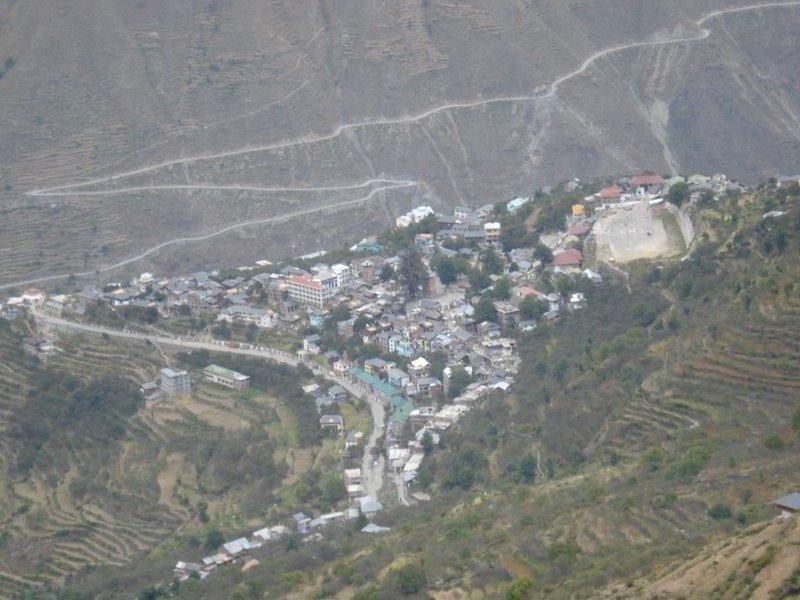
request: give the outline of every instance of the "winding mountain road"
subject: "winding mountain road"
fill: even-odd
[[[468,101],[444,103],[419,113],[369,119],[341,124],[327,134],[308,134],[295,138],[264,145],[247,147],[215,153],[178,158],[128,171],[77,183],[32,190],[26,193],[31,196],[44,195],[63,195],[58,192],[101,184],[151,172],[162,168],[206,160],[215,160],[243,155],[249,153],[276,150],[326,141],[336,138],[348,130],[414,123],[446,111],[475,108],[500,103],[528,102],[554,96],[562,84],[581,75],[600,59],[609,55],[636,48],[653,47],[701,41],[710,37],[711,31],[702,27],[705,23],[714,18],[726,15],[767,9],[800,6],[800,0],[784,0],[715,10],[705,14],[693,23],[701,29],[698,35],[663,39],[637,41],[612,46],[599,50],[588,57],[575,69],[557,78],[553,82],[539,86],[531,95],[499,96]]]
[[[16,287],[37,284],[65,279],[70,276],[79,277],[88,277],[115,270],[119,268],[136,262],[167,247],[183,243],[208,240],[232,231],[251,226],[279,222],[306,215],[324,211],[358,205],[368,201],[378,193],[389,190],[417,186],[416,182],[410,181],[376,188],[364,197],[290,212],[275,216],[258,219],[249,220],[232,224],[207,234],[176,238],[163,242],[144,251],[137,255],[120,261],[116,263],[89,271],[54,275],[7,283],[0,285],[0,290]]]
[[[599,50],[588,57],[575,69],[538,88],[530,95],[502,96],[441,104],[418,113],[371,119],[341,124],[326,134],[308,134],[296,138],[263,145],[179,158],[77,183],[31,190],[25,193],[30,196],[92,196],[168,190],[277,191],[311,192],[338,189],[339,186],[308,188],[274,188],[240,184],[222,185],[203,184],[135,186],[104,190],[85,189],[102,184],[115,182],[175,165],[240,156],[249,153],[283,149],[331,140],[350,130],[415,123],[435,115],[455,110],[469,109],[501,103],[530,102],[555,96],[560,86],[584,73],[601,58],[631,49],[696,42],[709,38],[712,32],[702,27],[710,20],[722,16],[753,11],[800,6],[800,0],[786,0],[719,9],[707,13],[693,22],[699,29],[698,35],[639,41],[616,45]],[[172,245],[206,240],[240,228],[280,221],[328,209],[344,208],[369,201],[378,193],[403,187],[417,186],[421,183],[399,179],[396,183],[377,188],[362,198],[293,212],[278,216],[235,223],[205,235],[176,238],[158,244],[137,255],[98,269],[76,273],[67,273],[0,284],[0,290],[21,286],[60,280],[70,276],[85,277],[114,270],[142,259]],[[340,189],[354,189],[378,182],[392,182],[396,180],[371,179],[366,183]]]
[[[307,193],[355,190],[365,188],[375,184],[386,184],[399,187],[416,186],[418,182],[407,180],[373,178],[358,184],[331,186],[307,187],[290,187],[282,186],[272,187],[234,184],[228,185],[202,184],[170,184],[146,186],[135,186],[120,188],[113,188],[102,190],[70,191],[42,191],[33,195],[38,196],[56,196],[60,197],[81,196],[96,196],[142,192],[181,191],[189,190],[232,191],[246,191],[271,193],[290,192]],[[391,187],[382,189],[393,189]]]

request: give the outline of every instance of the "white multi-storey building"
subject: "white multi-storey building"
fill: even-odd
[[[176,371],[170,368],[163,368],[160,372],[160,388],[165,395],[178,395],[191,393],[191,385],[190,376],[188,372],[184,370]]]
[[[434,210],[429,206],[418,206],[407,213],[396,218],[396,226],[399,228],[403,228],[407,227],[411,224],[420,221],[426,217],[435,214]]]
[[[484,238],[487,243],[495,243],[500,241],[501,233],[501,224],[498,222],[488,222],[484,224]]]
[[[313,277],[307,276],[292,276],[287,279],[287,291],[290,297],[299,302],[322,308],[338,291],[335,285],[336,278],[331,274],[324,275],[319,274]]]
[[[332,272],[336,279],[335,287],[342,287],[350,283],[351,279],[351,270],[349,266],[342,264],[335,264],[330,267],[330,271]]]

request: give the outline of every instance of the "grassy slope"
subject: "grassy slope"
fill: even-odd
[[[796,597],[800,588],[800,563],[797,556],[797,548],[800,544],[800,521],[793,519],[786,521],[778,520],[767,523],[759,523],[735,533],[729,537],[708,545],[694,555],[667,565],[652,575],[622,586],[616,586],[608,590],[608,597],[621,598],[703,598],[726,599],[742,598],[765,599]]]

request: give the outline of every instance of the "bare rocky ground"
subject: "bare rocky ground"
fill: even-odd
[[[798,2],[771,2],[759,10],[747,2],[613,2],[600,8],[580,3],[411,0],[392,2],[188,2],[162,4],[69,0],[55,8],[46,0],[1,1],[0,60],[13,59],[0,82],[4,118],[0,119],[0,278],[4,283],[107,267],[171,239],[206,236],[228,226],[271,218],[290,205],[352,203],[314,220],[325,224],[320,235],[296,222],[286,223],[301,250],[338,246],[343,238],[357,237],[420,201],[439,206],[496,201],[571,177],[638,171],[723,171],[750,181],[772,171],[795,172],[800,135],[797,70],[786,68],[798,50]],[[164,269],[175,259],[196,266],[233,253],[236,261],[251,258],[251,249],[222,234],[152,253],[148,258]],[[286,241],[264,222],[237,231],[265,238],[264,253],[287,253]],[[381,186],[375,179],[408,183],[368,195]],[[30,196],[29,191],[52,188],[49,196]]]

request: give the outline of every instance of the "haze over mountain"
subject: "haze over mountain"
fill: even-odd
[[[273,256],[338,246],[420,201],[437,205],[491,202],[568,178],[651,169],[659,172],[720,171],[751,181],[774,171],[794,172],[800,139],[800,77],[794,68],[799,46],[799,2],[662,2],[654,1],[575,2],[402,0],[396,1],[140,2],[69,0],[59,3],[3,0],[0,10],[0,61],[8,58],[0,86],[4,109],[0,127],[4,216],[2,226],[2,279],[4,283],[106,267],[176,238],[203,237],[233,225],[233,230],[200,243],[171,244],[148,256],[162,265],[188,261],[194,266],[250,258],[257,253]],[[279,218],[297,212],[289,226],[273,222],[242,228],[238,224]],[[320,218],[316,211],[324,207],[343,216]],[[230,244],[244,235],[246,244]]]

